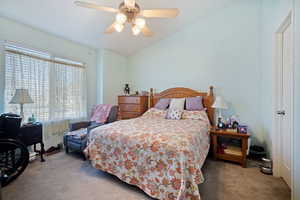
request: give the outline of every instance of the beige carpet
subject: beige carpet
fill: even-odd
[[[73,155],[67,155],[63,153],[59,153],[48,157],[45,163],[41,163],[37,161],[29,165],[25,172],[14,182],[5,188],[3,188],[3,200],[149,200],[150,198],[140,190],[133,186],[127,185],[114,176],[102,172],[91,167],[89,162],[84,162],[79,156]],[[287,185],[281,179],[261,174],[258,168],[252,167],[245,169],[237,165],[220,161],[207,160],[203,170],[207,181],[199,186],[202,200],[290,200],[290,191]]]

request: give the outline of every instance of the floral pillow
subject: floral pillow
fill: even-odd
[[[144,116],[142,117],[157,118],[165,118],[167,111],[165,110],[161,110],[156,108],[152,108],[150,109],[142,115]]]
[[[169,109],[166,116],[166,119],[176,120],[180,120],[182,116],[183,112],[183,110],[175,109]]]
[[[182,119],[184,119],[199,120],[204,121],[210,124],[209,119],[207,115],[206,110],[196,111],[190,111],[184,110],[182,114]]]

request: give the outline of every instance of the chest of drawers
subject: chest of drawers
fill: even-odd
[[[118,103],[120,111],[120,118],[123,119],[129,119],[138,117],[142,115],[148,108],[148,96],[118,96]]]

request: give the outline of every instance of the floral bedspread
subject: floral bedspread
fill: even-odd
[[[197,185],[204,181],[201,168],[206,158],[209,148],[209,135],[208,130],[209,124],[204,120],[193,120],[189,119],[181,120],[169,120],[151,115],[147,115],[134,119],[120,121],[97,128],[92,131],[89,136],[89,143],[85,151],[94,167],[112,174],[129,184],[136,185],[149,195],[154,198],[162,200],[201,200]]]

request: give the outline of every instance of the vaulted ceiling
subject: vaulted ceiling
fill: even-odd
[[[204,17],[208,14],[216,12],[228,4],[238,0],[135,0],[143,9],[168,8],[180,8],[180,15],[174,19],[147,19],[147,23],[153,32],[155,33],[153,37],[149,38],[141,36],[133,36],[128,25],[122,33],[115,33],[111,35],[104,34],[105,29],[113,22],[115,14],[74,6],[74,0],[0,0],[0,15],[20,22],[67,39],[95,48],[105,48],[110,49],[125,55],[129,55],[133,54],[139,50],[150,45],[155,42],[160,40],[183,28],[189,24]],[[123,0],[88,0],[86,1],[106,6],[117,8]]]

